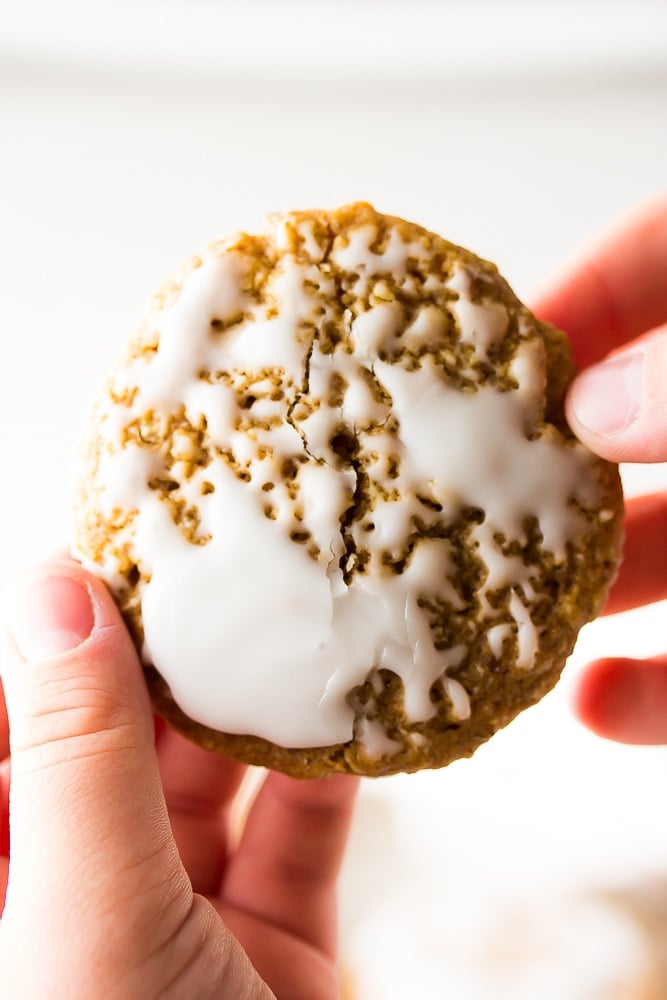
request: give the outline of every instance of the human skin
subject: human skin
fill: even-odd
[[[11,595],[5,614],[10,628],[1,666],[9,719],[0,705],[0,895],[8,892],[0,928],[0,982],[3,996],[28,1000],[101,996],[115,1000],[188,998],[326,1000],[337,996],[335,884],[351,816],[356,782],[345,775],[310,783],[270,774],[252,806],[239,843],[232,839],[230,814],[245,768],[201,750],[161,726],[157,737],[135,650],[104,586],[72,561],[57,561],[38,570]],[[667,461],[667,242],[667,198],[642,207],[589,245],[546,287],[533,305],[539,316],[569,332],[581,371],[568,396],[568,417],[575,432],[593,450],[614,461]],[[573,705],[582,722],[606,737],[633,743],[667,743],[667,655],[650,660],[608,659],[589,664],[578,676]],[[653,495],[628,502],[624,564],[605,610],[611,613],[667,597],[667,496]],[[12,860],[8,881],[7,796],[11,752],[11,812]]]
[[[0,927],[0,979],[2,996],[25,1000],[103,997],[130,1000],[217,998],[235,1000],[332,1000],[340,995],[336,954],[336,881],[353,808],[357,780],[344,775],[309,783],[270,773],[257,794],[237,843],[230,825],[232,807],[246,768],[197,747],[161,725],[156,729],[137,654],[105,585],[72,561],[58,561],[40,568],[10,596],[6,613],[9,629],[1,669],[9,722],[0,712],[0,772],[5,802],[11,753],[10,817],[11,861],[5,832],[0,849],[0,896],[7,895]]]
[[[538,295],[532,305],[538,316],[568,332],[576,360],[582,371],[569,391],[566,410],[570,426],[584,443],[601,456],[616,462],[666,462],[667,456],[667,198],[664,194],[626,215],[584,247]],[[633,744],[667,744],[667,655],[647,659],[609,658],[588,664],[574,680],[573,710],[586,725],[601,736]],[[659,493],[630,499],[626,509],[624,560],[604,612],[611,614],[667,598],[667,494]]]

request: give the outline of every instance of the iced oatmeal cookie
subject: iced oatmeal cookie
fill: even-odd
[[[205,747],[302,777],[344,770],[373,776],[442,765],[474,749],[555,684],[581,626],[598,612],[619,561],[622,501],[617,469],[590,454],[568,431],[562,401],[573,371],[566,337],[538,320],[521,304],[493,265],[409,222],[379,214],[364,203],[335,210],[273,215],[260,235],[239,233],[211,244],[157,293],[99,400],[84,447],[75,514],[74,552],[109,583],[134,637],[155,705],[170,723]]]

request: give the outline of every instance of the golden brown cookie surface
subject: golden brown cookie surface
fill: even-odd
[[[616,469],[592,457],[567,431],[561,401],[573,372],[565,336],[539,322],[521,305],[493,266],[414,225],[357,204],[332,213],[307,212],[272,218],[261,236],[241,234],[211,245],[157,295],[98,406],[88,441],[76,515],[76,551],[110,583],[141,650],[154,702],[167,719],[198,742],[245,760],[305,776],[341,769],[374,775],[441,765],[472,750],[554,685],[581,625],[597,613],[618,560],[622,502]]]

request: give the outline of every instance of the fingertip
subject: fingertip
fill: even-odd
[[[119,624],[124,624],[118,607],[108,587],[101,577],[71,557],[63,556],[53,559],[35,568],[27,579],[39,578],[44,579],[57,576],[66,577],[77,583],[88,592],[93,608],[96,628]]]
[[[6,589],[3,595],[3,616],[13,651],[26,661],[41,661],[72,652],[89,642],[99,644],[106,660],[119,656],[125,662],[138,660],[137,653],[119,609],[103,580],[72,559],[63,557],[50,560],[31,569],[14,587]]]
[[[64,642],[68,633],[80,642],[84,641],[96,627],[120,623],[120,615],[112,597],[102,580],[73,559],[56,557],[33,567],[13,585],[5,588],[2,595],[3,617],[20,652],[27,651],[23,649],[52,628],[61,633]],[[26,659],[36,659],[66,651],[65,645],[62,649],[28,651]]]
[[[111,594],[100,579],[72,560],[56,559],[36,567],[6,597],[3,608],[7,650],[3,665],[3,679],[10,725],[10,743],[15,758],[18,747],[38,749],[45,756],[56,750],[66,732],[74,738],[81,734],[70,727],[85,728],[90,736],[95,732],[120,732],[124,720],[131,725],[142,745],[153,745],[150,706],[137,651]]]
[[[617,664],[608,660],[600,660],[587,665],[572,683],[570,691],[570,700],[573,713],[582,724],[600,736],[611,738],[625,716],[628,702],[628,693]]]
[[[642,351],[634,351],[617,357],[610,358],[582,372],[575,380],[569,390],[566,402],[566,413],[571,427],[580,439],[604,457],[617,461],[625,456],[633,429],[640,415],[645,393],[646,358]]]
[[[571,692],[572,709],[579,721],[598,736],[618,742],[636,745],[659,745],[667,743],[667,660],[663,659],[641,661],[626,659],[603,659],[590,664],[582,671]]]
[[[616,352],[580,373],[569,388],[565,404],[567,420],[575,435],[594,452],[609,461],[653,463],[667,461],[667,395],[665,379],[667,368],[667,332],[660,330],[652,332],[621,351]]]
[[[73,650],[89,638],[95,624],[95,614],[92,597],[87,586],[73,575],[48,568],[43,574],[37,574],[19,586],[6,606],[5,615],[16,659],[26,662],[39,662]]]

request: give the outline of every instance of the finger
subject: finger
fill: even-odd
[[[216,892],[220,884],[229,846],[229,818],[232,801],[246,772],[244,767],[221,756],[202,749],[172,730],[167,730],[161,736],[158,749],[159,766],[174,839],[195,891],[205,895]]]
[[[604,610],[605,614],[611,614],[667,599],[667,495],[656,494],[637,497],[626,501],[625,527],[626,535],[624,545],[623,559],[618,578],[612,588]]]
[[[8,889],[7,912],[12,908],[14,926],[30,925],[58,916],[61,921],[84,920],[100,929],[116,921],[110,900],[153,912],[158,894],[162,913],[187,881],[178,861],[162,796],[153,741],[153,724],[148,697],[135,651],[111,597],[102,583],[71,561],[45,565],[20,587],[6,609],[11,655],[2,667],[10,730],[11,764],[10,810],[12,847],[12,875]],[[154,891],[136,899],[137,871]],[[173,880],[164,880],[165,868],[173,874]]]
[[[581,672],[573,692],[573,708],[576,715],[586,726],[599,735],[618,742],[641,745],[667,744],[667,656],[648,660],[608,659],[593,662]]]
[[[212,902],[222,919],[251,960],[254,969],[271,990],[271,996],[288,1000],[329,1000],[334,997],[348,996],[341,984],[339,970],[331,957],[315,947],[307,944],[289,932],[218,900]]]
[[[222,887],[222,897],[227,904],[280,928],[330,955],[335,954],[336,936],[335,886],[349,830],[358,780],[351,776],[339,775],[324,779],[305,781],[272,772],[267,778],[249,813],[241,842],[235,856],[230,862]]]
[[[154,738],[156,746],[158,750],[162,739],[165,734],[169,732],[169,728],[166,722],[161,716],[154,714],[153,720],[154,724]]]
[[[7,856],[0,856],[0,915],[4,907],[8,878],[9,862]]]
[[[7,759],[0,764],[0,857],[9,855],[9,796],[10,768],[9,759]]]
[[[9,755],[9,731],[3,687],[0,680],[0,761],[4,760]]]
[[[567,418],[574,433],[597,454],[614,462],[667,462],[667,327],[633,346],[586,370],[575,379],[566,401]]]
[[[580,251],[536,298],[534,308],[537,315],[567,332],[572,342],[575,360],[580,367],[592,364],[620,345],[667,321],[667,195],[662,195],[622,218]]]
[[[0,914],[4,905],[8,874],[9,839],[9,761],[7,758],[0,766]]]

